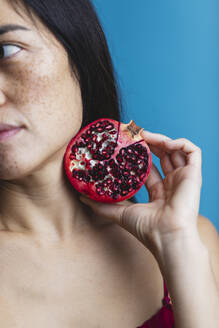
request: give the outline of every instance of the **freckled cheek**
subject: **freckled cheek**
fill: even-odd
[[[33,72],[25,71],[19,74],[19,78],[15,79],[14,92],[15,101],[17,105],[21,108],[30,108],[31,105],[41,104],[45,104],[51,100],[50,96],[56,93],[52,90],[54,87],[54,83],[52,83],[52,79],[47,76],[42,76]]]
[[[42,134],[44,129],[48,135],[48,128],[53,130],[54,129],[62,135],[68,134],[71,130],[73,135],[80,127],[82,118],[82,110],[81,93],[74,83],[74,82],[69,79],[68,75],[62,74],[59,72],[55,72],[48,74],[39,73],[32,69],[33,70],[24,70],[20,73],[14,88],[14,101],[18,110],[20,110],[29,122],[30,126],[35,130],[35,127]]]

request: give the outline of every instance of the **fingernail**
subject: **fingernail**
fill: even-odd
[[[146,129],[142,129],[141,132],[144,136],[145,134],[146,136],[147,132],[150,132],[145,130]]]
[[[149,134],[153,134],[154,133],[148,130],[145,130],[145,129],[141,132],[146,135],[149,133]]]

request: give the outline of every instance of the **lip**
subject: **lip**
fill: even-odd
[[[23,128],[21,127],[12,127],[11,129],[11,125],[9,130],[7,127],[7,130],[5,129],[6,125],[4,125],[4,129],[2,130],[1,131],[2,125],[0,125],[0,141],[6,140],[20,132]]]
[[[17,126],[5,124],[0,123],[0,133],[2,131],[6,131],[19,128],[21,127]]]

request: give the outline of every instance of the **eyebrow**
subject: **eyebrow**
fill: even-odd
[[[30,31],[31,30],[23,26],[19,25],[7,24],[9,25],[4,25],[0,26],[0,35],[2,35],[11,31],[22,30],[26,31]]]

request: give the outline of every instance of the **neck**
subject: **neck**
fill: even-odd
[[[1,230],[17,233],[22,233],[34,235],[40,238],[45,238],[50,241],[59,241],[68,240],[85,231],[90,231],[94,229],[100,229],[111,222],[93,216],[90,209],[84,205],[79,201],[77,193],[66,178],[61,161],[57,161],[46,165],[46,167],[42,168],[37,171],[22,178],[14,180],[0,180],[0,224]]]

